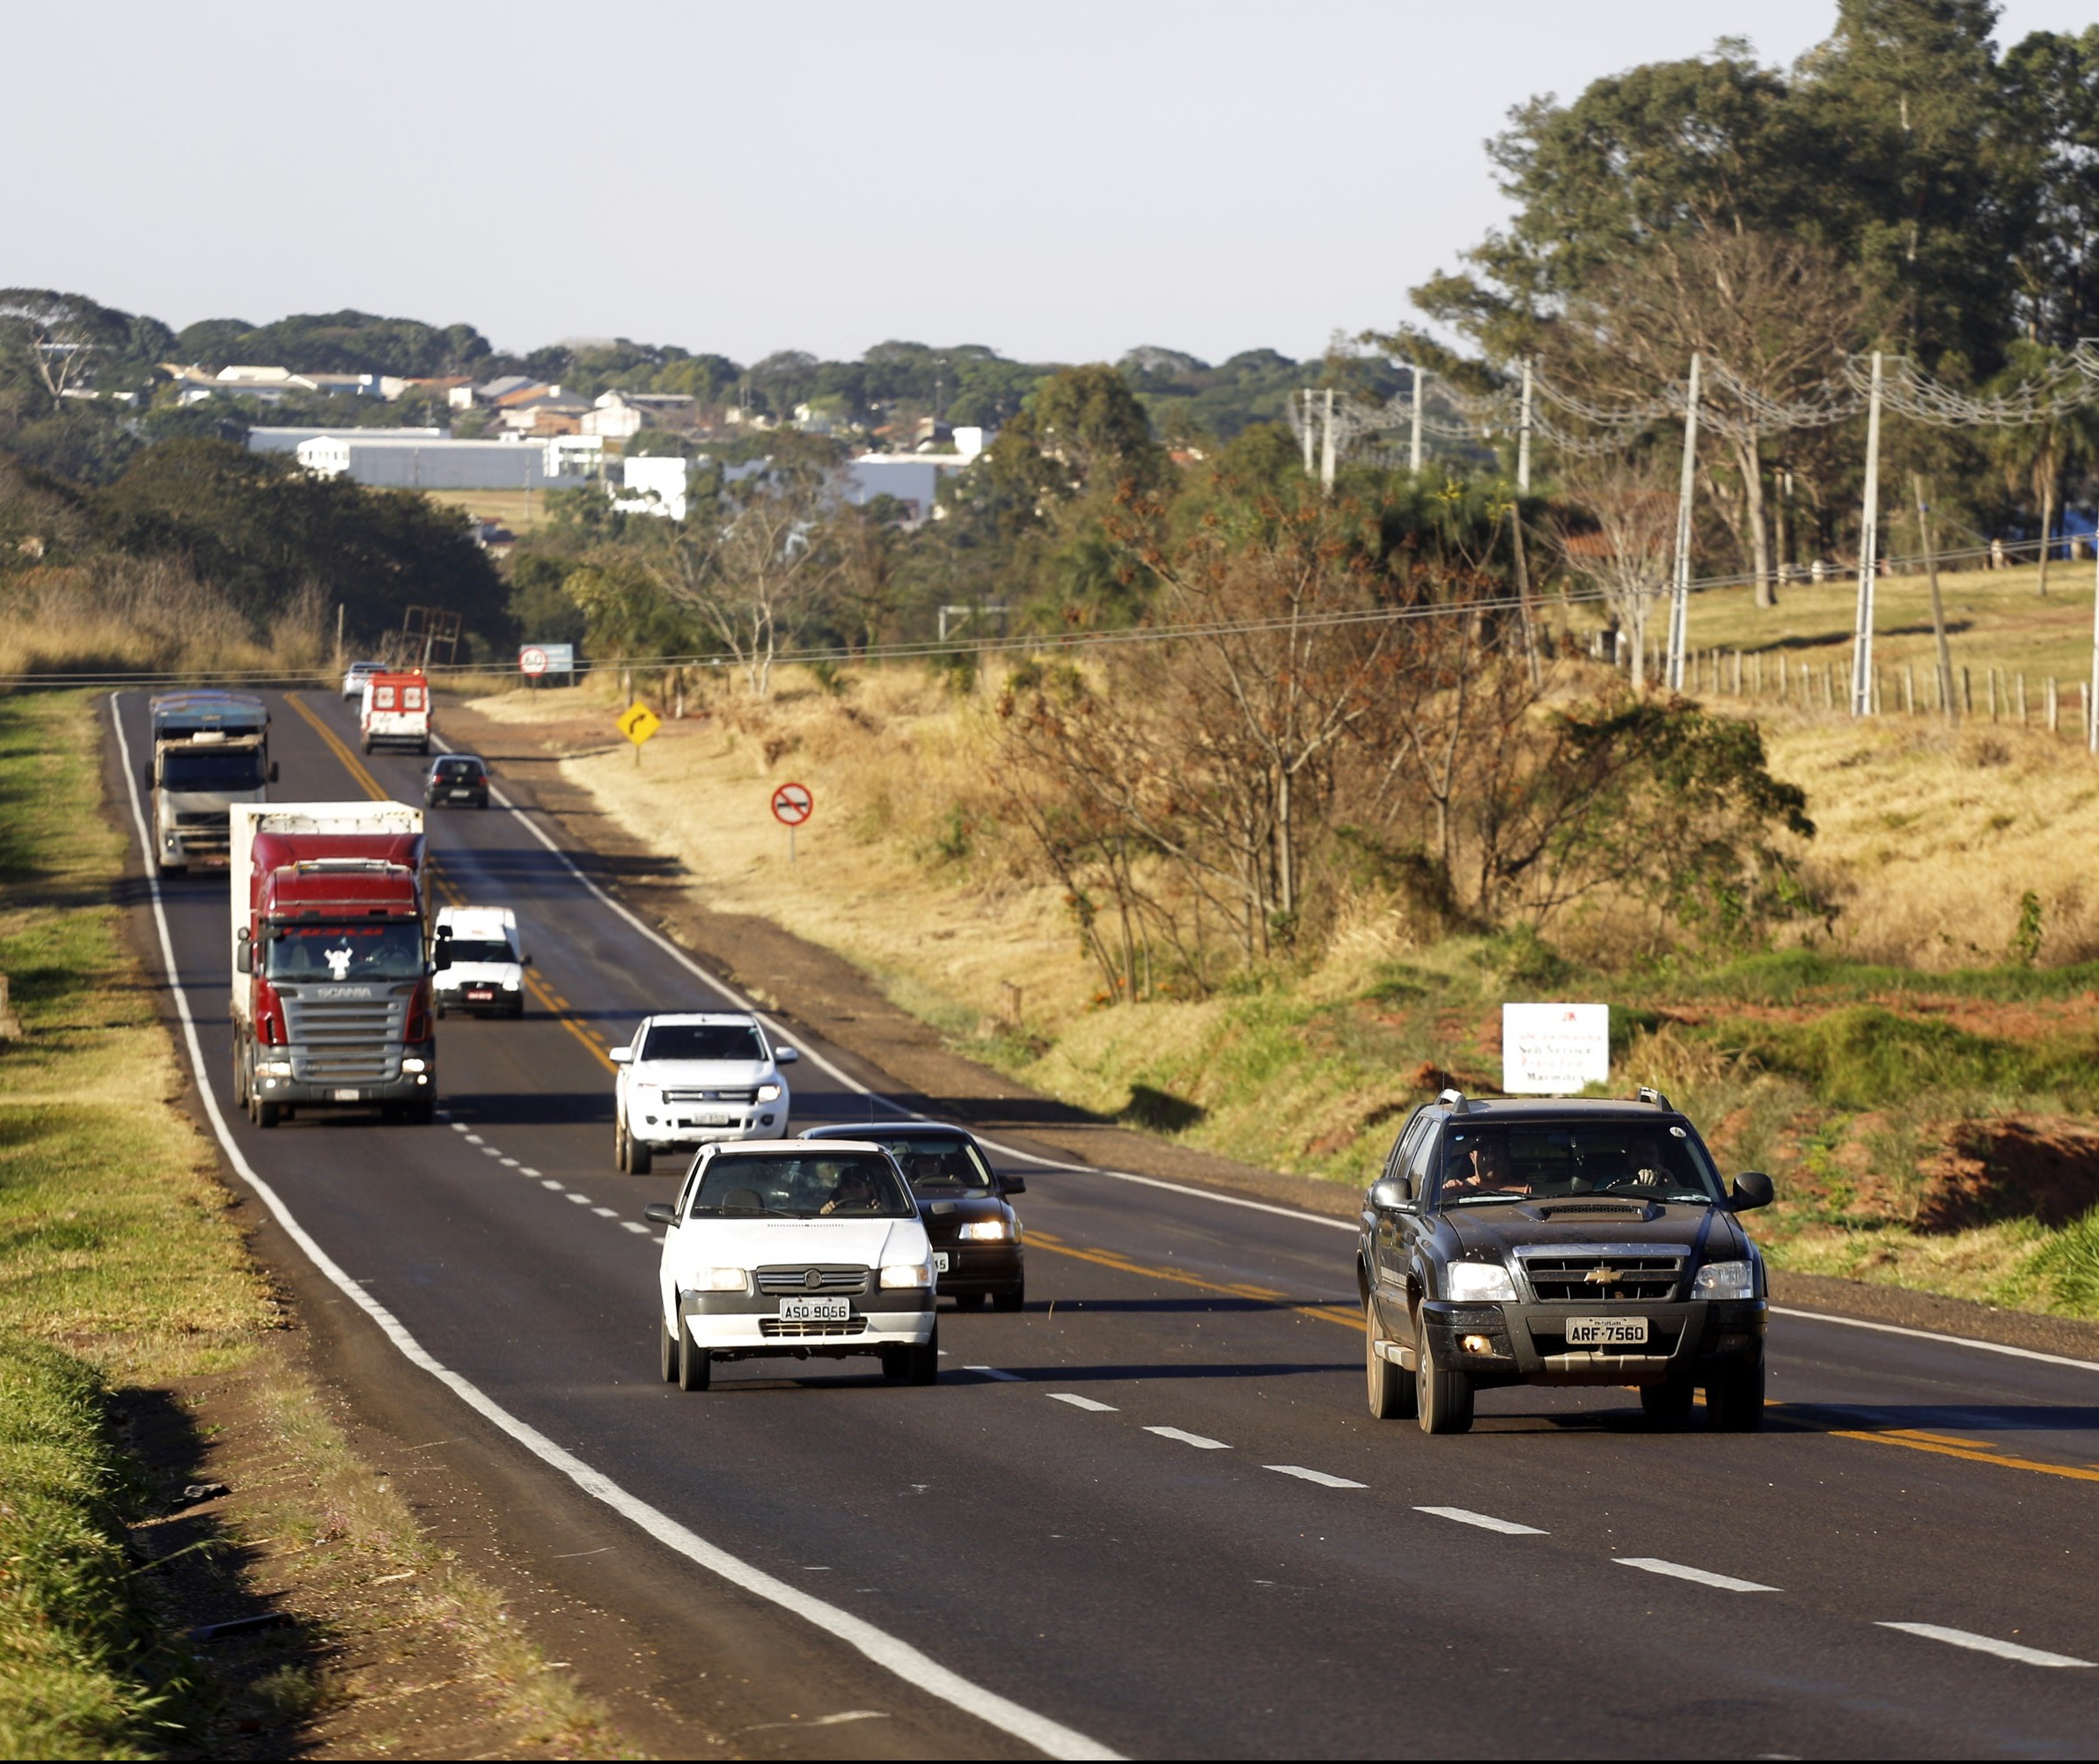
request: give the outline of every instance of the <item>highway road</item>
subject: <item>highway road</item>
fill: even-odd
[[[315,1114],[262,1133],[231,1104],[224,878],[173,879],[158,890],[176,984],[224,1123],[232,1180],[261,1194],[365,1311],[375,1352],[500,1438],[523,1486],[603,1503],[650,1561],[658,1630],[705,1635],[731,1611],[757,1657],[816,1679],[811,1707],[883,1711],[851,1744],[904,1754],[1173,1757],[1452,1754],[2090,1756],[2099,1737],[2099,1613],[2090,1591],[2099,1489],[2099,1366],[1794,1313],[1772,1320],[1772,1423],[1750,1437],[1648,1425],[1630,1391],[1488,1393],[1473,1434],[1442,1439],[1367,1417],[1348,1233],[1331,1219],[1072,1166],[1024,1140],[1001,1140],[1001,1158],[1029,1178],[1030,1303],[1023,1314],[943,1312],[943,1379],[929,1390],[884,1386],[870,1362],[732,1364],[706,1395],[666,1388],[655,1377],[654,1237],[640,1216],[676,1181],[614,1173],[607,1050],[648,1011],[716,1006],[721,989],[588,882],[526,813],[434,812],[430,837],[447,899],[515,907],[537,967],[526,1018],[441,1026],[439,1121],[427,1128]],[[272,731],[286,801],[415,793],[415,758],[356,756],[346,710],[326,693],[283,702]],[[884,1077],[819,1040],[796,1034],[795,1124],[867,1118]],[[143,737],[143,696],[112,701],[136,779]]]

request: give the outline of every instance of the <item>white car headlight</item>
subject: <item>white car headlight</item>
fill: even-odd
[[[702,1291],[740,1292],[748,1290],[749,1283],[746,1271],[740,1268],[717,1267],[701,1271],[691,1290]]]
[[[1009,1235],[1007,1224],[1002,1219],[965,1224],[959,1228],[958,1236],[963,1241],[999,1242],[1007,1240]]]
[[[769,1083],[758,1085],[755,1094],[757,1101],[763,1103],[771,1103],[778,1100],[782,1093],[782,1086],[776,1083]]]
[[[881,1269],[879,1284],[884,1289],[928,1288],[932,1283],[932,1271],[928,1264],[886,1264]]]
[[[510,992],[520,990],[519,982],[514,979],[506,979],[503,983],[503,989]]]
[[[1750,1299],[1755,1297],[1754,1265],[1746,1260],[1709,1262],[1697,1271],[1692,1297],[1701,1299]]]
[[[1447,1270],[1445,1297],[1454,1301],[1513,1301],[1518,1297],[1509,1270],[1499,1264],[1469,1261],[1451,1262]]]

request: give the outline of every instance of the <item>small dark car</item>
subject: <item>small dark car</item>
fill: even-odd
[[[1687,1419],[1701,1385],[1713,1426],[1747,1432],[1762,1424],[1767,1290],[1762,1258],[1735,1216],[1772,1200],[1769,1177],[1744,1172],[1728,1190],[1693,1126],[1657,1091],[1642,1089],[1636,1101],[1472,1099],[1449,1090],[1411,1116],[1363,1202],[1357,1273],[1366,1325],[1366,1374],[1373,1417],[1415,1416],[1425,1433],[1464,1432],[1472,1424],[1477,1390],[1516,1384],[1638,1387],[1647,1414],[1665,1422]]]
[[[1024,1305],[1025,1283],[1022,1226],[1009,1201],[1026,1190],[1024,1178],[994,1172],[973,1139],[964,1128],[936,1122],[828,1124],[805,1129],[797,1136],[806,1139],[840,1138],[877,1144],[892,1156],[908,1180],[934,1250],[938,1294],[953,1297],[959,1309],[977,1309],[988,1297],[996,1310],[1017,1312]]]
[[[470,806],[486,810],[489,805],[489,769],[485,761],[473,754],[453,753],[442,756],[433,761],[425,778],[423,795],[424,806]]]

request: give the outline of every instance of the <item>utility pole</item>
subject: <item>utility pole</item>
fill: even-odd
[[[1940,702],[1949,722],[1958,722],[1958,712],[1954,695],[1951,663],[1942,606],[1935,550],[1924,481],[1920,473],[1912,472],[1912,483],[1927,566],[1940,688]],[[2099,612],[2095,612],[2095,669],[2099,672]]]
[[[1303,421],[1302,430],[1303,470],[1309,479],[1314,469],[1315,428],[1314,415],[1314,393],[1311,388],[1303,388]]]
[[[1690,366],[1677,529],[1673,587],[1665,683],[1670,691],[1681,693],[1684,681],[1685,646],[1693,525],[1692,510],[1695,479],[1695,463],[1701,378],[1701,356],[1694,351]]]
[[[1526,357],[1523,364],[1520,412],[1519,418],[1516,477],[1518,494],[1528,494],[1530,487],[1533,372],[1531,358]]]
[[[1855,717],[1872,714],[1872,658],[1875,570],[1877,557],[1878,474],[1883,355],[1876,350],[1873,356],[1870,383],[1852,687],[1852,711]]]
[[[1335,481],[1337,460],[1337,444],[1334,389],[1328,387],[1325,393],[1324,428],[1320,469],[1323,489],[1331,495]]]
[[[1411,365],[1413,382],[1413,400],[1409,459],[1409,472],[1418,476],[1423,467],[1422,406],[1426,376],[1424,369],[1417,364]]]
[[[2094,535],[2095,600],[2095,605],[2094,649],[2091,685],[2086,695],[2086,710],[2088,748],[2092,754],[2099,757],[2099,532]]]

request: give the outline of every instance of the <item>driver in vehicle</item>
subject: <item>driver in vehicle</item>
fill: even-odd
[[[849,1166],[840,1176],[830,1196],[818,1209],[820,1216],[873,1213],[880,1202],[873,1180],[864,1170]]]

